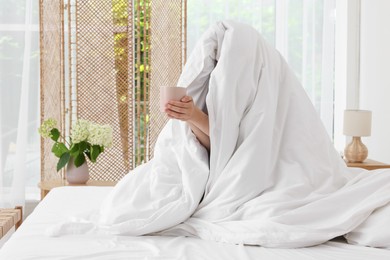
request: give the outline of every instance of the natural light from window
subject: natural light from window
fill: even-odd
[[[39,200],[39,190],[37,186],[40,174],[40,157],[39,138],[37,130],[39,122],[39,16],[38,1],[14,0],[16,1],[0,0],[0,69],[1,73],[0,80],[0,179],[0,208],[15,203],[23,203],[25,190],[26,200]]]
[[[256,28],[269,43],[275,46],[284,57],[292,68],[302,84],[320,116],[330,137],[334,138],[334,72],[335,2],[323,0],[313,1],[296,1],[288,0],[284,1],[268,0],[224,0],[188,0],[187,13],[187,26],[188,34],[187,38],[188,50],[187,55],[189,55],[199,37],[212,23],[225,19],[231,19],[247,23]]]

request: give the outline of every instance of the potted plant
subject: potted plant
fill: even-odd
[[[57,171],[61,170],[63,167],[67,166],[66,176],[69,183],[76,184],[86,183],[89,179],[89,175],[87,163],[87,158],[90,162],[95,163],[98,157],[104,150],[104,149],[112,146],[112,128],[108,125],[100,125],[96,123],[81,119],[77,120],[72,127],[69,138],[64,137],[57,128],[57,123],[55,119],[49,118],[43,122],[38,130],[41,136],[45,138],[51,138],[54,142],[51,150],[55,156],[59,158],[57,165]]]

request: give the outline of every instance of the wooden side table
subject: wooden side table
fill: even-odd
[[[57,179],[55,180],[43,181],[38,184],[38,186],[41,190],[41,199],[42,199],[48,194],[50,190],[57,187],[68,186],[114,186],[118,182],[110,181],[106,181],[90,180],[85,184],[78,185],[74,184],[70,184],[65,180],[61,179]]]
[[[354,163],[346,162],[347,166],[350,167],[356,167],[363,168],[369,170],[381,169],[386,168],[390,168],[390,164],[387,164],[369,159],[366,159],[364,162],[360,163]]]
[[[22,207],[17,207],[14,209],[0,209],[0,239],[6,235],[8,231],[12,229],[15,225],[15,229],[16,229],[21,225],[22,221]]]

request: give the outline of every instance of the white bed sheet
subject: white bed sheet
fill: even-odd
[[[113,188],[109,187],[63,187],[52,190],[5,245],[0,250],[0,259],[8,260],[31,259],[168,259],[251,259],[274,260],[283,259],[298,260],[314,259],[318,260],[327,259],[341,259],[345,260],[352,259],[390,259],[390,250],[364,247],[352,245],[341,242],[330,242],[314,247],[295,249],[272,249],[255,246],[231,245],[201,240],[197,238],[149,236],[135,237],[107,235],[76,235],[57,237],[49,237],[45,235],[45,231],[48,227],[80,212],[98,207],[105,196]]]

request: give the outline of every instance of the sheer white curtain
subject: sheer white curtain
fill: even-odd
[[[334,92],[334,50],[335,0],[206,0],[188,0],[187,12],[188,46],[188,53],[190,53],[201,34],[210,24],[222,19],[233,19],[250,24],[262,33],[263,37],[277,48],[293,69],[300,80],[321,117],[329,135],[333,138]]]
[[[13,207],[17,205],[24,205],[25,199],[34,200],[39,199],[39,191],[37,184],[39,180],[40,162],[39,138],[37,131],[39,124],[39,49],[38,0],[18,0],[14,1],[0,0],[0,7],[0,207]]]

